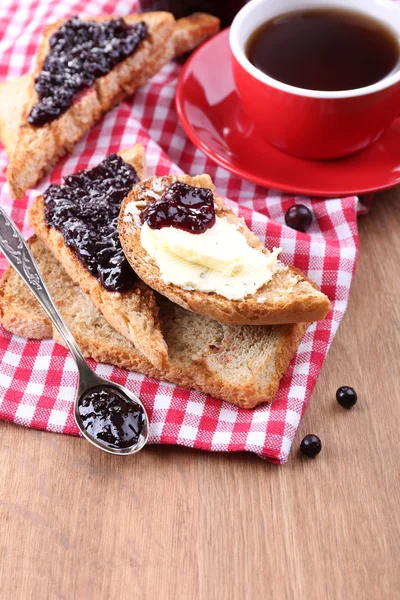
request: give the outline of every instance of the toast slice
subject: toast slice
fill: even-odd
[[[191,177],[184,175],[162,177],[153,177],[137,184],[122,204],[118,227],[121,242],[126,256],[135,272],[152,288],[184,308],[200,314],[206,315],[218,321],[229,324],[269,325],[300,322],[305,321],[309,322],[323,319],[330,309],[329,299],[303,274],[298,269],[285,267],[280,262],[277,270],[270,281],[265,284],[253,295],[241,300],[229,300],[218,294],[186,289],[164,282],[157,264],[147,253],[141,243],[141,223],[139,214],[132,214],[131,206],[139,206],[139,211],[143,210],[150,204],[155,201],[177,180],[193,186],[211,189],[213,193],[217,216],[224,217],[230,222],[235,224],[247,241],[248,245],[266,254],[270,254],[255,235],[248,229],[243,220],[238,218],[215,193],[215,188],[209,175]]]
[[[168,345],[169,363],[162,369],[157,369],[130,343],[113,329],[109,325],[90,300],[68,276],[65,271],[41,241],[32,237],[28,243],[51,294],[73,334],[84,355],[98,361],[146,374],[157,379],[163,379],[182,386],[195,389],[244,408],[253,408],[260,403],[271,401],[275,395],[281,378],[287,369],[291,359],[307,327],[305,323],[267,327],[263,326],[228,326],[185,310],[158,295],[162,332]],[[17,335],[39,339],[51,337],[62,343],[47,316],[14,270],[9,266],[0,282],[0,320],[4,328]]]
[[[11,105],[15,97],[17,106],[21,106],[21,97],[25,97],[22,106],[21,117],[17,120],[14,109],[13,121],[19,122],[18,135],[13,134],[12,145],[1,136],[9,154],[9,165],[7,171],[7,178],[12,196],[16,198],[22,198],[28,188],[34,186],[41,177],[50,171],[62,156],[71,151],[76,142],[93,127],[103,114],[111,109],[121,101],[123,97],[131,95],[138,86],[142,85],[176,55],[191,50],[219,29],[219,19],[199,12],[187,18],[176,21],[171,13],[163,12],[148,13],[131,15],[124,18],[129,25],[143,20],[148,27],[149,35],[141,43],[136,52],[118,64],[106,75],[97,79],[92,87],[76,99],[67,111],[55,120],[40,127],[30,125],[27,118],[38,97],[34,87],[34,77],[40,72],[49,49],[50,36],[66,21],[61,20],[46,27],[38,50],[36,69],[34,74],[3,84],[3,89],[0,93],[0,134],[4,127],[4,118],[1,109],[6,103]],[[114,17],[110,16],[92,19],[96,21],[103,21]]]
[[[153,291],[138,279],[130,290],[125,292],[113,292],[107,291],[82,263],[73,251],[66,245],[62,234],[53,227],[48,227],[45,221],[44,212],[45,208],[43,196],[39,196],[29,210],[30,223],[35,232],[60,262],[73,281],[85,292],[89,295],[95,305],[102,313],[111,326],[130,341],[154,364],[160,369],[167,360],[167,348],[161,332],[158,316],[158,309]],[[144,171],[144,147],[138,144],[131,149],[124,150],[119,153],[123,159],[134,167],[139,177],[143,177]]]
[[[26,74],[17,78],[0,84],[0,139],[7,152],[9,159],[17,145],[22,116],[23,109],[27,101],[29,90],[32,84],[32,74]]]

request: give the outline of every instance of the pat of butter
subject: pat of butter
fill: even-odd
[[[172,227],[167,227],[156,230],[144,223],[141,229],[141,243],[146,252],[155,260],[160,271],[162,280],[167,284],[172,284],[186,289],[219,294],[230,300],[239,300],[253,294],[271,279],[277,267],[280,249],[275,249],[269,254],[265,254],[249,246],[245,238],[238,230],[236,225],[231,223],[224,217],[217,217],[215,225],[201,234],[194,234]]]
[[[152,230],[148,226],[142,230],[142,235],[145,239],[145,245],[151,235],[150,245],[162,246],[173,254],[192,263],[212,269],[227,275],[232,275],[242,269],[244,265],[244,257],[248,249],[248,245],[244,237],[238,230],[236,226],[229,223],[226,218],[217,218],[214,225],[201,234],[194,234],[172,227],[166,227],[159,230]]]

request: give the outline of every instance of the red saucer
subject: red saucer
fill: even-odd
[[[227,28],[201,46],[187,61],[180,75],[176,95],[177,112],[184,130],[193,143],[215,162],[244,179],[268,187],[292,193],[316,196],[342,196],[362,194],[392,187],[400,183],[400,117],[395,121],[381,139],[362,152],[343,159],[328,161],[303,160],[283,153],[272,146],[259,135],[241,108],[235,91],[230,62],[229,33]]]

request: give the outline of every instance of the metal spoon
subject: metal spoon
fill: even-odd
[[[40,274],[34,259],[23,237],[12,221],[0,206],[0,248],[12,266],[38,300],[63,338],[74,359],[79,373],[78,388],[75,399],[74,415],[78,428],[86,439],[98,448],[108,453],[125,455],[135,453],[142,449],[148,438],[149,421],[144,406],[135,394],[123,387],[98,376],[92,371],[86,362],[73,336],[66,325],[54,303]],[[115,392],[122,398],[121,407],[126,399],[132,406],[132,414],[137,413],[142,421],[140,433],[134,443],[130,446],[121,448],[94,437],[86,430],[79,412],[80,403],[89,393],[101,390]]]

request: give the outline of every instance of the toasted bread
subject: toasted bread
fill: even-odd
[[[13,124],[12,143],[4,138],[4,116],[0,114],[0,133],[8,152],[10,161],[7,171],[7,177],[12,195],[17,199],[23,197],[28,188],[34,186],[41,177],[51,170],[61,157],[72,150],[75,143],[108,111],[120,102],[122,98],[133,93],[138,86],[142,85],[178,53],[185,52],[194,48],[203,40],[217,31],[219,27],[219,20],[209,15],[197,14],[176,22],[172,14],[165,12],[155,12],[126,16],[125,20],[130,24],[145,20],[150,34],[141,44],[137,51],[114,67],[107,75],[96,79],[93,87],[89,89],[65,112],[57,119],[40,127],[34,127],[28,123],[27,118],[38,97],[34,87],[34,76],[39,73],[48,52],[50,36],[63,24],[64,20],[47,26],[37,54],[37,63],[35,73],[5,84],[0,100],[4,100],[0,107],[5,105],[6,98],[5,93],[9,93],[6,103],[11,104],[13,98],[17,96],[17,104],[21,109],[21,117],[17,121],[16,110],[13,111],[13,122],[18,122],[18,132]],[[112,18],[111,16],[93,19],[99,21]],[[23,85],[19,89],[19,81]]]
[[[169,363],[162,369],[157,369],[128,341],[111,328],[86,295],[72,281],[61,266],[40,240],[31,237],[29,245],[50,292],[85,356],[131,370],[141,372],[158,379],[164,379],[173,383],[209,394],[244,408],[252,408],[261,403],[271,401],[275,395],[280,381],[307,327],[305,323],[277,326],[228,326],[185,310],[164,298],[157,296],[160,307],[161,327],[169,350]],[[47,316],[14,270],[9,266],[0,282],[0,320],[4,328],[17,335],[39,339],[53,336],[62,343]]]
[[[7,152],[9,159],[17,145],[22,116],[23,109],[27,101],[29,90],[32,84],[33,78],[32,74],[27,74],[12,80],[9,80],[0,84],[0,139]]]
[[[219,31],[220,23],[218,18],[208,14],[199,12],[180,19],[176,21],[172,40],[174,48],[174,55],[177,56],[189,52],[198,46],[204,41]]]
[[[178,175],[146,179],[139,183],[125,199],[122,205],[119,221],[119,234],[125,254],[132,267],[142,280],[154,289],[182,307],[197,313],[206,315],[218,321],[229,324],[268,325],[320,320],[324,318],[330,309],[329,299],[322,293],[299,270],[281,265],[270,281],[264,285],[252,296],[248,296],[242,300],[229,300],[215,293],[207,293],[187,290],[172,284],[167,284],[163,281],[157,264],[146,252],[142,245],[140,236],[141,228],[140,218],[136,215],[132,215],[128,208],[128,204],[143,201],[143,209],[150,203],[155,201],[174,181],[181,181],[193,186],[209,188],[213,191],[217,215],[226,217],[228,221],[234,223],[245,237],[248,244],[264,253],[268,253],[259,240],[246,226],[243,220],[238,218],[224,203],[222,199],[215,195],[215,189],[209,175],[190,177],[186,175]],[[157,182],[157,192],[154,192],[154,183]]]
[[[72,250],[65,245],[63,236],[59,231],[46,225],[44,217],[44,196],[39,196],[29,210],[30,223],[38,236],[47,246],[64,267],[69,275],[90,297],[95,305],[102,313],[111,326],[133,343],[149,360],[160,369],[167,359],[167,348],[160,330],[160,326],[158,318],[158,310],[152,290],[139,280],[134,285],[132,289],[126,292],[109,292],[101,284],[86,268],[80,261]],[[129,150],[124,150],[119,153],[123,159],[134,167],[139,177],[144,174],[144,148],[138,144]]]

